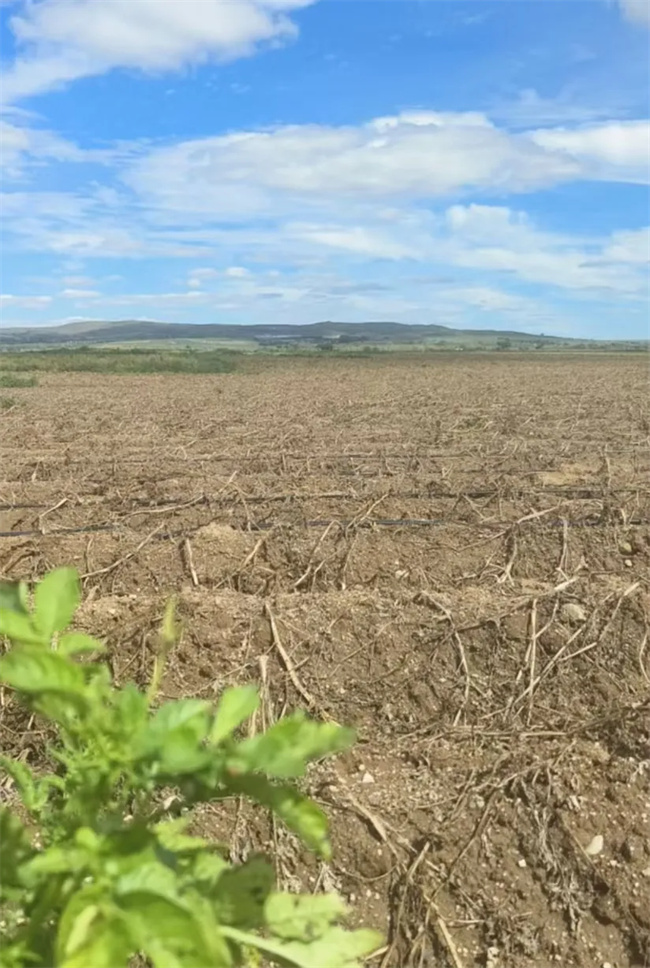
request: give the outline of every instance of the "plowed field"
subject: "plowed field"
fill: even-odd
[[[39,387],[11,391],[19,405],[1,413],[0,568],[3,577],[34,579],[58,564],[74,564],[85,578],[80,626],[108,639],[116,680],[149,681],[154,635],[170,592],[177,594],[185,632],[163,682],[165,695],[215,696],[228,682],[259,682],[267,721],[298,705],[357,728],[360,741],[351,753],[312,771],[307,787],[333,818],[334,863],[319,865],[289,835],[257,812],[206,808],[196,820],[201,829],[231,842],[234,854],[275,844],[282,883],[309,889],[336,888],[352,901],[356,918],[387,933],[387,947],[372,963],[387,968],[600,968],[650,965],[650,469],[647,359],[639,356],[494,355],[299,359],[250,364],[250,372],[213,376],[41,375]],[[36,762],[41,738],[8,701],[0,712],[3,745]]]

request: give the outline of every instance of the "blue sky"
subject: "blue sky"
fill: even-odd
[[[174,321],[249,323],[379,319],[596,337],[648,337],[650,242],[648,185],[650,170],[650,0],[156,0],[0,0],[2,216],[2,325],[44,325],[82,318],[142,318]]]

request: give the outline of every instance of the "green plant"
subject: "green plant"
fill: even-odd
[[[12,409],[19,404],[17,398],[1,395],[0,398],[0,410],[8,410]]]
[[[0,388],[21,388],[34,387],[38,385],[38,382],[35,376],[27,376],[23,377],[11,372],[0,372]]]
[[[4,931],[0,954],[2,967],[120,968],[139,955],[158,968],[224,968],[271,963],[302,968],[352,968],[380,942],[374,931],[348,931],[337,925],[346,908],[336,895],[292,895],[275,890],[272,864],[262,856],[251,856],[243,865],[229,865],[221,848],[186,832],[187,816],[169,820],[164,794],[174,788],[186,808],[203,801],[243,795],[272,810],[314,851],[328,858],[327,818],[288,781],[303,774],[309,761],[348,747],[354,738],[350,731],[334,724],[318,724],[299,712],[277,722],[263,733],[238,739],[238,729],[259,705],[256,690],[249,686],[227,689],[216,705],[192,698],[155,704],[165,658],[177,637],[173,606],[166,609],[152,681],[146,693],[131,685],[113,687],[107,666],[95,660],[103,643],[81,632],[66,631],[80,599],[78,576],[74,569],[59,569],[48,574],[34,589],[32,603],[26,584],[0,584],[0,630],[12,644],[0,660],[0,681],[14,689],[21,702],[52,725],[55,737],[48,750],[51,772],[38,774],[19,761],[2,756],[0,764],[14,781],[26,823],[6,806],[0,808],[0,909]]]

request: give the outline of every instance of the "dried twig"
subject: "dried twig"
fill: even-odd
[[[267,601],[264,608],[271,627],[273,643],[281,658],[283,664],[296,690],[302,698],[311,710],[317,706],[315,699],[306,689],[298,677],[293,662],[283,646],[274,615]]]
[[[647,627],[644,636],[639,648],[638,655],[638,662],[641,673],[646,682],[650,683],[650,677],[646,670],[644,658],[648,637]]]
[[[65,497],[52,507],[50,507],[38,516],[38,527],[42,534],[43,533],[42,526],[42,522],[45,517],[49,514],[62,507],[68,503],[68,499],[69,498]]]
[[[517,542],[514,527],[509,533],[507,541],[509,549],[509,557],[502,574],[497,579],[498,584],[512,583],[512,571],[517,555]]]
[[[181,545],[186,566],[189,571],[194,587],[199,587],[200,582],[194,565],[192,547],[189,538],[186,537]]]

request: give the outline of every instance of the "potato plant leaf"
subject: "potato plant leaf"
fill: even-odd
[[[304,713],[296,713],[277,722],[264,733],[250,738],[238,744],[232,760],[239,768],[254,771],[260,770],[269,775],[280,777],[294,777],[303,775],[308,761],[347,749],[354,741],[355,735],[353,731],[331,723],[319,723],[310,719]]]
[[[0,610],[12,611],[19,614],[25,615],[29,614],[28,594],[28,587],[26,582],[21,581],[17,582],[0,582]]]
[[[62,655],[69,656],[73,656],[85,653],[101,653],[106,651],[105,645],[98,640],[84,633],[75,632],[68,633],[60,637],[57,644],[57,652]]]
[[[360,960],[373,952],[382,942],[382,936],[377,932],[366,929],[351,931],[338,927],[332,927],[320,938],[313,941],[307,940],[294,940],[288,941],[264,938],[225,925],[222,929],[223,935],[242,945],[254,947],[275,961],[293,968],[360,968]]]
[[[210,742],[216,745],[232,734],[239,726],[255,712],[259,705],[259,697],[257,689],[252,686],[242,686],[225,690],[218,703],[214,720],[210,733]]]
[[[80,593],[78,573],[73,568],[60,568],[51,572],[40,582],[36,586],[34,594],[34,620],[37,627],[48,639],[56,632],[63,631],[69,624],[76,610],[80,600]]]

